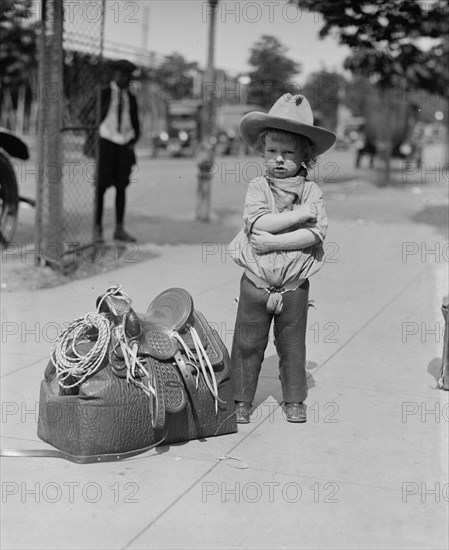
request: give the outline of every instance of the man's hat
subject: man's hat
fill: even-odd
[[[250,146],[254,146],[261,131],[270,128],[282,130],[305,136],[310,139],[315,148],[314,153],[318,155],[323,153],[331,147],[335,143],[336,137],[333,133],[323,128],[313,125],[314,120],[311,107],[307,99],[302,95],[294,95],[287,93],[280,97],[272,107],[268,113],[254,111],[247,114],[240,120],[239,129],[242,139]]]
[[[133,73],[136,69],[136,65],[128,60],[124,59],[119,59],[121,60],[112,61],[110,64],[110,68],[115,71],[120,71],[120,72],[129,74]]]

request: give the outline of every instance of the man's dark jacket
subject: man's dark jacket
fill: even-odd
[[[136,143],[140,136],[140,127],[138,115],[138,107],[136,97],[128,89],[124,92],[128,94],[130,110],[130,115],[131,123],[135,133],[135,138],[131,140],[131,144]],[[110,86],[101,89],[100,102],[100,125],[107,115],[111,100],[112,91]],[[96,134],[94,130],[88,130],[86,134],[86,138],[83,149],[84,154],[89,157],[95,157],[96,141],[95,136]],[[91,116],[95,117],[96,108],[95,107],[96,99],[91,97],[90,105],[86,110]],[[92,121],[91,126],[95,125],[94,121]]]
[[[124,92],[127,93],[129,99],[130,113],[131,123],[135,132],[135,136],[131,143],[137,142],[140,136],[140,126],[138,116],[138,108],[136,99],[134,95],[128,89]],[[111,99],[112,91],[110,85],[106,88],[102,89],[101,94],[100,121],[100,125],[107,115],[109,108]]]

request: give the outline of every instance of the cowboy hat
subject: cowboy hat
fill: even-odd
[[[136,69],[137,68],[135,64],[125,59],[119,59],[121,60],[116,60],[111,62],[110,64],[110,68],[115,71],[119,71],[123,73],[129,74],[133,73]]]
[[[323,128],[313,125],[313,115],[311,107],[308,101],[304,96],[299,94],[295,95],[288,93],[282,96],[277,100],[268,113],[254,111],[247,114],[240,120],[239,129],[242,138],[249,146],[254,146],[261,131],[269,128],[282,130],[305,136],[310,139],[315,148],[314,154],[318,155],[323,153],[331,147],[335,143],[336,137],[333,133]]]

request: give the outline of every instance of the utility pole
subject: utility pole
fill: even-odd
[[[143,8],[142,26],[141,39],[141,49],[144,50],[148,49],[149,26],[150,12],[150,6],[146,3]]]
[[[215,140],[216,94],[215,88],[216,78],[214,64],[214,55],[216,15],[219,0],[208,0],[210,9],[209,18],[208,51],[207,68],[205,78],[205,82],[206,86],[203,85],[203,93],[206,92],[206,109],[202,131],[202,137],[198,159],[198,180],[196,214],[196,219],[200,221],[206,222],[210,221],[211,199],[211,184],[215,154],[215,150],[216,144]]]

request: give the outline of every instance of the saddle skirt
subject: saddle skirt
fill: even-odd
[[[201,424],[201,404],[198,398],[198,386],[201,375],[215,400],[217,413],[219,399],[214,367],[223,363],[223,355],[219,343],[203,315],[195,309],[191,295],[182,288],[171,288],[159,294],[151,303],[145,314],[138,314],[132,307],[130,299],[119,291],[111,293],[109,288],[106,295],[97,299],[97,309],[110,319],[113,326],[109,351],[110,364],[115,375],[133,382],[152,397],[163,403],[164,411],[175,412],[182,410],[190,398],[195,416]],[[155,410],[153,428],[159,428],[165,423],[165,415]]]

